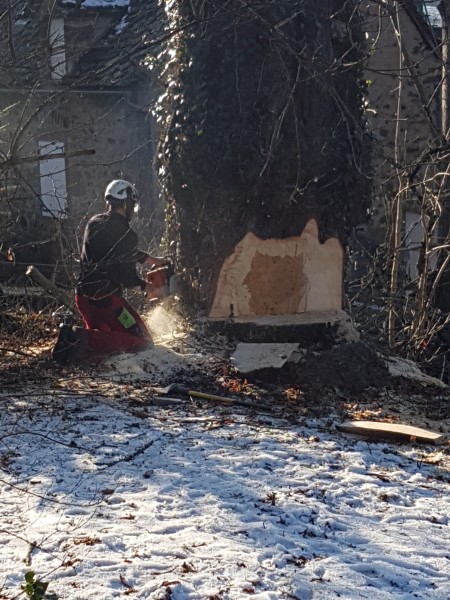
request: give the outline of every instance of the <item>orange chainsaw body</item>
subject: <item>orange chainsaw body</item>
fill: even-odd
[[[148,285],[147,286],[147,295],[150,300],[157,300],[162,299],[170,295],[170,280],[174,273],[172,262],[163,266],[154,268],[147,272],[146,277]]]

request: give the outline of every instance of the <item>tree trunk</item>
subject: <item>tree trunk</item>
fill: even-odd
[[[164,69],[166,89],[160,113],[168,115],[162,127],[159,161],[167,207],[168,235],[175,247],[178,267],[183,272],[188,286],[187,301],[198,311],[217,317],[300,313],[342,307],[343,250],[350,229],[361,220],[368,205],[368,143],[362,128],[363,85],[360,65],[363,43],[356,1],[328,0],[262,0],[254,4],[233,0],[223,3],[193,0],[189,3],[167,3],[167,20],[180,31],[169,39]]]

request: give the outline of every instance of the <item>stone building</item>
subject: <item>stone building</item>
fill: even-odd
[[[67,278],[76,269],[77,245],[84,223],[89,216],[102,208],[104,187],[110,179],[121,176],[135,181],[144,201],[144,216],[148,224],[140,233],[151,244],[158,238],[161,213],[152,166],[157,135],[149,110],[155,94],[148,70],[141,66],[148,50],[149,23],[157,23],[155,2],[148,0],[22,0],[12,3],[0,0],[0,47],[2,51],[0,63],[0,179],[0,282],[22,274],[28,264],[34,263],[48,276]],[[435,2],[405,0],[383,3],[367,0],[360,4],[365,16],[368,39],[373,48],[367,65],[369,126],[373,134],[374,214],[364,235],[374,244],[382,243],[386,234],[385,208],[399,191],[395,165],[413,163],[440,131],[440,102],[438,89],[440,78],[439,23]],[[423,227],[417,208],[412,198],[404,214],[407,243],[412,243],[410,272],[413,276]],[[15,265],[6,261],[9,246],[14,249]],[[403,140],[400,151],[396,140]]]
[[[401,219],[403,223],[404,266],[407,277],[415,280],[420,246],[423,238],[424,226],[420,205],[420,196],[424,190],[414,186],[423,174],[424,157],[430,148],[439,144],[441,133],[441,97],[442,57],[440,45],[441,21],[437,6],[440,2],[416,0],[399,0],[395,2],[376,3],[370,0],[360,3],[364,14],[370,54],[367,65],[366,74],[368,89],[368,123],[373,139],[372,159],[373,173],[373,202],[370,222],[364,234],[367,243],[373,247],[384,242],[390,227],[389,213],[398,197],[401,204]]]
[[[153,224],[162,215],[158,205],[155,178],[152,168],[156,139],[155,128],[149,110],[154,95],[147,71],[141,64],[146,55],[146,36],[154,3],[142,0],[24,0],[11,4],[0,1],[0,11],[4,17],[0,22],[0,44],[2,49],[0,99],[1,128],[0,145],[0,281],[16,279],[30,264],[34,264],[45,274],[58,280],[71,279],[78,253],[78,243],[86,218],[104,208],[103,194],[106,184],[113,178],[123,177],[135,182],[142,200],[144,219]],[[150,225],[141,232],[149,243],[158,229]],[[8,254],[13,263],[6,261],[9,247],[13,252]]]

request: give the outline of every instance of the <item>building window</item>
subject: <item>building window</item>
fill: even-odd
[[[416,280],[419,275],[419,264],[420,260],[426,233],[422,216],[419,214],[407,211],[405,214],[405,237],[404,244],[407,251],[405,258],[406,260],[406,271],[409,278],[412,281]],[[432,270],[436,267],[437,259],[437,255],[433,255],[430,260],[428,268]],[[436,242],[435,235],[431,241],[432,245]]]
[[[431,27],[440,29],[442,26],[442,18],[438,6],[441,0],[422,0],[422,11],[428,22]]]
[[[66,170],[65,163],[65,158],[61,156],[64,152],[64,143],[60,142],[51,142],[39,141],[39,154],[42,156],[49,156],[49,159],[43,159],[39,161],[42,212],[43,216],[56,217],[66,217],[67,201]],[[51,159],[51,155],[60,155],[57,157]]]
[[[65,38],[64,25],[64,18],[52,18],[50,22],[49,34],[50,50],[50,56],[51,78],[54,80],[61,80],[66,74]]]

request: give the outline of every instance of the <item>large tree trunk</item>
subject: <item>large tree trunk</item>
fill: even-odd
[[[159,158],[166,203],[170,240],[175,241],[178,266],[185,273],[191,305],[212,317],[288,314],[342,307],[343,250],[349,230],[360,220],[368,204],[367,144],[361,128],[363,85],[361,79],[362,38],[355,0],[263,0],[248,3],[238,0],[217,3],[206,0],[165,4],[170,25],[181,29],[176,36],[171,36],[164,66],[167,88],[162,107],[169,116],[163,124]]]

